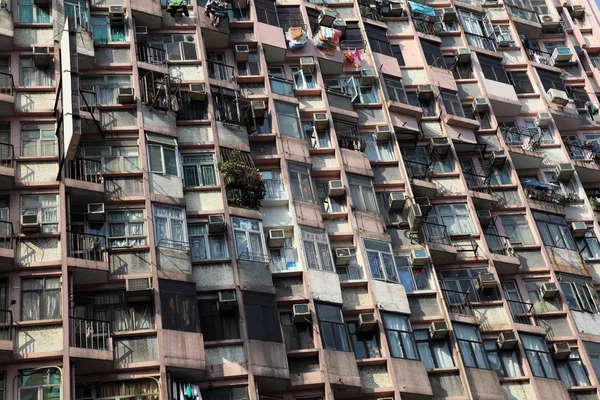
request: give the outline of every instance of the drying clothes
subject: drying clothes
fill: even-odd
[[[291,27],[288,32],[291,39],[292,40],[297,40],[301,39],[304,34],[304,31],[302,27]]]

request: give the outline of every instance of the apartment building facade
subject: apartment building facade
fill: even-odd
[[[160,0],[5,0],[0,3],[0,315],[0,396],[4,399],[316,400],[351,399],[597,399],[600,388],[600,252],[598,216],[600,209],[600,13],[593,1],[508,0],[402,1],[393,2],[272,0],[194,1],[184,6]]]

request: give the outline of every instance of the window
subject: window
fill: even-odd
[[[450,293],[447,293],[452,299],[460,297],[459,293],[468,293],[469,301],[491,301],[499,299],[498,291],[495,288],[494,290],[480,291],[476,289],[476,282],[477,276],[481,273],[485,273],[490,272],[485,268],[465,268],[463,269],[459,269],[444,271],[440,271],[439,275],[440,279],[440,286],[444,289],[451,291]]]
[[[448,234],[452,236],[472,234],[476,232],[473,226],[467,205],[465,204],[449,204],[447,205],[436,205],[432,207],[431,211],[426,218],[427,222],[433,223],[446,226]]]
[[[523,375],[519,358],[515,350],[514,349],[504,350],[498,348],[496,340],[486,340],[484,343],[488,360],[491,367],[496,373],[499,379],[510,377],[519,377]]]
[[[89,30],[89,16],[87,6],[87,2],[84,0],[73,0],[69,1],[64,1],[64,14],[69,18],[69,22],[71,27],[81,28]]]
[[[316,89],[316,81],[315,77],[311,74],[305,73],[297,66],[292,66],[291,70],[295,89],[299,90]]]
[[[350,350],[349,343],[342,315],[341,308],[337,306],[322,304],[316,304],[316,310],[319,323],[319,327],[322,344],[324,349],[349,352]]]
[[[26,216],[37,215],[37,220],[40,225],[40,232],[45,233],[51,233],[58,232],[58,195],[28,195],[26,196],[21,196],[21,214]]]
[[[50,23],[50,8],[48,3],[43,3],[39,5],[34,2],[34,0],[18,0],[18,9],[19,23]]]
[[[226,64],[226,58],[224,53],[207,53],[207,60],[208,64],[209,78],[219,80],[229,80],[233,74],[232,67]]]
[[[580,253],[582,257],[586,260],[600,258],[600,243],[595,235],[594,230],[590,228],[585,233],[584,237],[576,238],[577,246]]]
[[[359,26],[358,22],[347,22],[345,31],[342,35],[340,39],[340,47],[342,50],[349,49],[365,49],[365,44],[364,37],[361,29]],[[315,10],[318,18],[319,12],[320,11]],[[311,14],[312,13],[308,13],[310,21]],[[306,11],[309,11],[308,7]]]
[[[199,155],[183,155],[183,162],[184,184],[186,187],[209,186],[217,185],[214,156],[213,154],[203,154]]]
[[[282,337],[280,327],[279,314],[278,314],[274,295],[249,292],[245,292],[243,296],[249,339],[282,343]]]
[[[535,93],[535,90],[528,76],[526,71],[511,71],[507,72],[510,83],[514,87],[517,94],[524,94]]]
[[[510,84],[507,74],[504,69],[502,62],[502,60],[497,58],[478,54],[478,59],[480,63],[485,78],[506,84]]]
[[[390,244],[386,242],[375,241],[367,239],[363,239],[366,250],[372,277],[376,279],[399,283],[399,279]]]
[[[248,60],[244,62],[237,62],[238,76],[245,76],[260,75],[260,60],[258,56],[258,53],[254,52],[250,52],[248,55]]]
[[[546,246],[561,248],[571,250],[576,250],[576,247],[565,218],[561,216],[536,212],[532,212],[543,241]]]
[[[57,151],[55,131],[55,126],[48,124],[23,124],[21,128],[21,156],[26,157],[36,157],[53,156],[57,155]]]
[[[60,294],[61,289],[60,278],[56,277],[49,277],[45,278],[22,279],[21,284],[21,320],[26,321],[53,319],[60,318],[61,313]]]
[[[92,106],[97,104],[108,105],[117,104],[117,99],[118,89],[121,88],[132,87],[130,76],[117,76],[103,76],[83,77],[81,80],[81,87],[84,99],[88,106]],[[82,104],[83,107],[86,104]]]
[[[257,18],[258,22],[265,23],[270,25],[279,27],[279,23],[278,18],[276,6],[274,0],[258,0],[254,3],[256,8]]]
[[[76,386],[75,397],[76,400],[111,399],[133,399],[156,400],[160,397],[160,393],[157,380],[148,378],[114,381],[110,381],[94,384],[95,383],[79,384]]]
[[[436,107],[435,96],[431,99],[419,99],[417,93],[413,91],[409,92],[406,92],[407,99],[409,104],[413,106],[421,108],[423,113],[424,117],[432,116],[436,116]]]
[[[526,219],[525,215],[503,215],[499,218],[505,234],[509,238],[511,245],[530,245],[535,244],[535,242]]]
[[[526,357],[529,363],[531,369],[534,376],[545,378],[558,379],[557,373],[553,363],[546,343],[543,337],[524,334],[520,333],[520,338],[521,338]]]
[[[314,203],[314,197],[309,167],[301,164],[292,163],[288,163],[290,178],[290,182],[292,190],[292,195],[294,199]]]
[[[454,323],[453,326],[457,341],[463,361],[466,367],[469,367],[485,369],[490,369],[482,341],[480,337],[478,328],[475,326]]]
[[[377,338],[379,333],[375,332],[359,332],[359,324],[356,322],[349,322],[347,325],[356,359],[359,360],[371,358],[377,358],[381,357]]]
[[[348,175],[348,181],[350,193],[354,208],[357,211],[375,214],[378,214],[378,210],[372,181],[370,178],[366,178],[354,175]]]
[[[261,262],[265,259],[265,251],[262,227],[262,223],[259,221],[236,218],[232,218],[232,224],[237,258],[242,257],[248,260],[255,260]]]
[[[385,74],[383,75],[384,81],[384,85],[387,91],[388,97],[389,100],[407,104],[408,101],[406,95],[402,82],[402,78]]]
[[[282,135],[288,136],[299,139],[302,139],[303,133],[298,112],[298,107],[295,105],[277,101],[275,101],[275,106],[279,130]]]
[[[150,172],[160,174],[178,176],[178,164],[177,160],[178,156],[177,143],[176,139],[147,134],[148,144],[148,163]]]
[[[597,303],[594,286],[591,280],[583,277],[573,276],[565,274],[560,274],[560,285],[570,310],[584,311],[592,313],[598,313]]]
[[[92,34],[94,43],[121,42],[126,42],[126,34],[125,25],[112,25],[109,19],[105,16],[91,16]]]
[[[260,171],[260,173],[266,193],[265,195],[265,199],[271,199],[269,200],[280,199],[284,199],[288,197],[284,190],[283,186],[283,182],[281,178],[281,170],[270,170],[268,171]]]
[[[431,289],[429,281],[429,277],[427,269],[425,266],[420,266],[410,265],[409,257],[405,256],[398,257],[395,257],[396,266],[400,280],[406,291],[407,292],[411,292],[421,290],[429,290]]]
[[[154,311],[151,303],[136,301],[134,302],[128,301],[124,291],[111,291],[113,292],[86,293],[79,296],[75,294],[75,316],[88,319],[111,322],[111,329],[118,332],[147,329],[152,329],[154,325],[153,321]]]
[[[538,68],[536,69],[541,82],[545,92],[552,88],[562,91],[567,91],[561,78],[561,74],[546,70]]]
[[[197,100],[189,98],[189,91],[183,89],[180,93],[180,108],[178,112],[176,117],[178,121],[208,120],[208,102],[205,100]]]
[[[583,342],[589,358],[595,373],[597,379],[600,379],[600,344],[591,342]]]
[[[56,368],[48,367],[50,368],[28,371],[24,371],[18,375],[19,387],[18,398],[22,400],[29,399],[56,400],[61,399],[61,372]]]
[[[311,269],[315,269],[333,272],[333,262],[327,234],[323,231],[303,228],[301,231],[307,266]]]
[[[153,208],[155,238],[158,247],[166,247],[183,250],[186,250],[187,246],[187,240],[185,214],[185,209],[179,208],[160,206],[154,205]]]
[[[589,94],[585,91],[585,87],[581,86],[566,86],[568,97],[573,100],[576,108],[579,109],[584,109],[586,108],[585,104],[591,100]]]
[[[198,300],[199,321],[204,341],[213,341],[239,339],[240,335],[238,321],[239,315],[235,312],[227,313],[219,311],[218,301],[213,299],[207,300]]]
[[[453,161],[451,157],[442,155],[433,160],[430,157],[429,153],[425,147],[411,147],[402,149],[405,163],[409,172],[416,172],[417,175],[423,172],[431,163],[434,173],[449,173],[454,171],[453,166]]]
[[[157,48],[165,48],[167,60],[171,61],[192,60],[197,60],[197,54],[195,40],[195,35],[187,33],[188,34],[182,34],[150,35],[148,41],[149,46]]]
[[[5,400],[6,398],[5,392],[6,388],[6,373],[0,373],[0,398],[1,400]]]
[[[205,389],[201,390],[202,400],[248,400],[248,390],[245,386],[243,387],[229,387],[221,388]]]
[[[556,360],[556,366],[560,379],[564,382],[566,387],[570,388],[574,386],[590,386],[590,381],[587,373],[579,354],[578,350],[572,348],[569,358],[565,360]]]
[[[363,103],[361,104],[378,103],[378,98],[376,86],[362,86],[359,79],[356,77],[345,77],[347,78],[329,79],[325,79],[326,88],[331,91],[343,93],[349,96],[354,103]]]
[[[20,82],[21,86],[30,87],[44,86],[43,87],[53,86],[53,82],[54,70],[51,61],[48,66],[39,66],[35,65],[32,58],[28,57],[21,57],[20,64],[21,81]]]
[[[454,115],[460,117],[464,117],[464,113],[461,102],[457,92],[452,91],[442,90],[441,93],[442,100],[446,111],[446,113]]]
[[[404,315],[385,313],[382,312],[383,324],[386,336],[392,357],[397,358],[403,358],[417,360],[418,356],[414,337],[408,317]]]
[[[279,23],[279,27],[284,28],[284,29],[288,26],[300,26],[304,24],[303,17],[300,10],[299,6],[291,6],[287,5],[281,6],[276,6],[277,15]]]
[[[366,144],[365,154],[366,153],[370,161],[389,161],[394,160],[394,154],[391,142],[389,141],[376,141],[376,135],[372,134],[364,134],[360,136],[362,137]]]
[[[216,259],[224,259],[228,258],[228,252],[224,234],[216,235],[208,233],[208,229],[206,224],[196,224],[188,226],[191,254],[191,260],[196,261]]]
[[[329,197],[328,192],[328,182],[317,182],[316,184],[319,201],[321,212],[325,213],[336,212],[343,212],[345,209],[345,198],[341,197]]]
[[[423,49],[424,55],[428,65],[440,68],[446,69],[447,67],[445,60],[442,53],[440,49],[440,45],[425,40],[421,40],[421,45]]]
[[[473,12],[462,9],[458,9],[459,20],[464,29],[469,45],[484,49],[491,51],[496,51],[495,41],[493,38],[493,29],[487,17],[483,14]],[[479,58],[480,53],[478,53]]]
[[[296,256],[296,250],[292,238],[286,238],[282,247],[278,248],[270,248],[271,262],[271,271],[276,272],[297,269]]]
[[[396,59],[398,63],[399,66],[405,66],[405,61],[402,52],[401,46],[398,44],[392,44],[391,46],[393,55]]]
[[[118,142],[85,142],[85,146],[79,146],[77,150],[77,156],[88,159],[100,162],[104,171],[109,173],[112,172],[122,172],[139,171],[139,149],[136,141],[120,141]]]
[[[415,330],[414,333],[415,338],[420,360],[424,363],[427,369],[442,368],[449,368],[454,367],[454,364],[451,352],[449,348],[448,343],[445,339],[441,340],[434,340],[430,338],[429,330]]]
[[[128,210],[126,211],[113,211],[107,213],[107,218],[109,234],[109,247],[122,247],[145,246],[146,242],[144,210]]]
[[[197,320],[198,316],[196,294],[196,288],[195,283],[181,282],[162,279],[159,281],[163,329],[191,332],[198,332],[198,325]]]
[[[454,54],[449,56],[445,56],[446,60],[446,64],[452,67],[448,67],[452,71],[455,79],[473,79],[474,77],[473,72],[473,68],[471,62],[465,63],[456,63],[455,59],[457,58]]]
[[[543,299],[540,295],[540,288],[543,284],[548,282],[542,280],[524,280],[525,287],[528,295],[529,300],[533,305],[533,310],[538,313],[558,311],[561,310],[560,304],[558,298],[550,299]]]
[[[312,122],[303,122],[303,128],[309,148],[327,148],[331,147],[330,135],[328,129],[321,130],[317,130]]]
[[[365,24],[365,33],[368,39],[372,51],[378,53],[383,54],[389,56],[394,56],[387,34],[387,29],[374,26],[370,24]]]

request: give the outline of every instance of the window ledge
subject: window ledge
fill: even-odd
[[[426,371],[430,374],[438,374],[455,373],[459,373],[460,371],[461,370],[457,367],[448,367],[446,368],[439,368],[429,369]]]
[[[567,312],[561,310],[559,311],[539,311],[539,312],[534,310],[536,314],[536,317],[552,317],[563,316],[567,316]],[[551,339],[547,339],[553,341],[557,339],[553,338]]]
[[[24,23],[20,22],[18,23],[14,22],[14,28],[19,28],[40,29],[44,29],[53,28],[53,24],[51,23]]]
[[[489,301],[476,301],[470,302],[471,305],[477,307],[485,307],[502,306],[504,301],[500,300],[491,300]]]
[[[108,252],[119,253],[132,252],[136,252],[149,251],[150,247],[148,246],[133,246],[129,247],[111,247],[107,248]]]
[[[22,321],[14,322],[14,326],[17,327],[22,327],[41,326],[58,325],[62,325],[63,323],[63,319],[61,318],[54,318],[56,319],[34,320]]]
[[[176,120],[176,125],[179,126],[183,126],[202,125],[210,125],[210,120],[202,119],[198,120]]]
[[[27,234],[19,233],[21,234],[16,234],[17,238],[24,239],[45,239],[60,238],[61,235],[60,232],[48,233],[43,233],[38,233]],[[58,223],[60,222],[55,222]]]
[[[204,341],[204,346],[205,348],[216,347],[224,346],[239,345],[243,345],[243,340],[241,339],[229,339],[227,340],[208,341]]]
[[[296,358],[313,357],[318,356],[319,350],[315,348],[311,348],[313,349],[303,349],[286,351],[289,358]]]
[[[121,47],[128,48],[130,47],[131,43],[130,41],[112,41],[108,42],[94,43],[94,47],[105,48],[117,48]]]
[[[205,186],[196,186],[184,187],[183,190],[185,192],[195,192],[212,191],[221,190],[221,186],[217,185],[209,185]]]
[[[520,376],[518,377],[507,377],[499,379],[500,383],[520,382],[524,382],[529,381],[530,378],[526,376]]]
[[[100,110],[112,110],[131,109],[136,109],[136,105],[134,104],[118,104],[114,103],[116,104],[98,104],[97,107]]]
[[[596,386],[591,386],[573,386],[566,389],[570,392],[575,392],[596,390]]]
[[[15,92],[53,92],[56,90],[54,84],[51,86],[15,86],[14,89]]]
[[[331,212],[327,213],[322,213],[322,218],[325,219],[332,219],[343,218],[348,216],[348,212]]]
[[[406,295],[409,297],[413,297],[426,296],[430,297],[431,296],[435,296],[437,295],[437,291],[435,290],[418,290],[416,291],[406,292]]]
[[[139,170],[141,171],[117,171],[103,172],[103,174],[107,177],[111,177],[132,176],[139,176],[143,175],[143,171]]]
[[[191,260],[192,266],[196,265],[198,266],[209,265],[218,264],[231,263],[231,258],[225,258],[221,259],[217,259],[197,260]]]
[[[168,64],[171,65],[202,65],[202,60],[198,59],[194,59],[196,60],[168,60]]]
[[[114,332],[113,331],[112,336],[117,337],[140,336],[145,336],[156,335],[157,332],[156,329],[144,329],[142,330],[138,330],[122,331]]]
[[[19,156],[21,157],[17,157],[14,159],[18,162],[30,162],[49,161],[58,161],[58,157],[56,156],[29,156],[23,157],[25,156]]]
[[[373,357],[375,358],[358,359],[356,360],[357,366],[361,367],[362,366],[371,366],[386,365],[387,363],[387,358],[383,357]]]

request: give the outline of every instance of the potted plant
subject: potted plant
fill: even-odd
[[[228,161],[218,163],[218,168],[222,175],[225,183],[227,193],[228,203],[231,206],[245,207],[257,210],[260,208],[262,199],[264,199],[266,192],[259,170],[253,166],[248,165],[242,158],[239,149],[235,149],[231,154]]]

